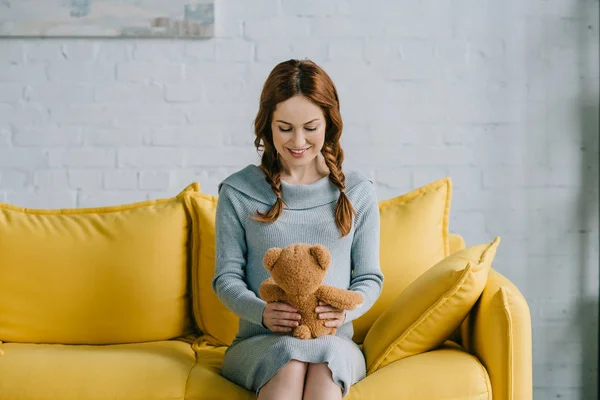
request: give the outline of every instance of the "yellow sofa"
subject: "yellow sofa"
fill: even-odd
[[[235,318],[217,304],[210,288],[210,265],[214,248],[214,214],[217,198],[200,192],[199,184],[193,183],[175,197],[119,206],[81,209],[35,210],[0,203],[0,400],[138,399],[149,400],[252,399],[254,394],[222,378],[220,368],[226,344],[235,332]],[[528,305],[518,289],[492,268],[482,294],[464,322],[444,344],[428,351],[393,362],[375,371],[352,387],[348,399],[475,400],[493,399],[530,400],[532,396],[531,326]],[[444,256],[466,247],[461,235],[450,234],[443,238]],[[377,315],[366,315],[357,326],[356,342],[360,343]],[[432,193],[430,189],[447,189],[443,226],[448,229],[449,181],[416,193]],[[419,206],[413,193],[402,198],[402,213],[408,207],[429,207],[435,196]],[[390,218],[383,212],[388,203],[381,203],[382,218]],[[387,298],[399,294],[388,290]]]

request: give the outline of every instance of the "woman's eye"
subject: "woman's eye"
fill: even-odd
[[[316,127],[312,128],[306,127],[306,130],[311,131],[316,131],[317,128]]]
[[[281,127],[279,127],[279,130],[282,132],[289,132],[293,129],[290,128],[286,128],[288,129]]]

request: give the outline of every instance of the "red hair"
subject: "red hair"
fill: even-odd
[[[352,225],[352,218],[356,213],[349,199],[345,193],[345,176],[342,170],[344,154],[339,141],[342,133],[343,124],[341,118],[338,95],[334,83],[324,70],[310,60],[298,60],[293,59],[277,64],[269,75],[264,85],[260,99],[260,106],[254,124],[254,128],[256,137],[254,141],[257,150],[264,149],[261,160],[260,168],[264,171],[267,181],[277,197],[276,202],[268,212],[264,214],[257,211],[257,216],[252,217],[255,221],[264,222],[274,222],[282,214],[284,204],[281,194],[281,165],[273,141],[271,127],[272,117],[277,104],[297,95],[301,95],[307,98],[320,107],[325,117],[326,123],[325,141],[321,153],[330,172],[329,179],[341,192],[337,202],[335,213],[336,223],[343,237],[349,233]]]

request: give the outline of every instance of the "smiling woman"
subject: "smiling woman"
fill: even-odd
[[[355,210],[345,193],[346,179],[342,169],[345,154],[339,142],[343,127],[337,90],[329,75],[315,63],[309,60],[288,60],[277,65],[269,74],[260,97],[260,107],[254,124],[256,137],[254,143],[257,149],[264,148],[260,167],[266,175],[266,179],[278,199],[267,213],[258,213],[253,219],[266,223],[273,222],[281,215],[284,205],[281,190],[281,182],[310,183],[327,176],[340,193],[335,212],[337,225],[344,237],[350,231]],[[299,150],[305,153],[293,154],[292,150]]]
[[[348,394],[350,387],[366,375],[365,357],[353,339],[353,321],[368,311],[380,295],[383,278],[379,263],[379,211],[373,181],[357,171],[349,172],[347,176],[341,171],[344,155],[340,142],[342,124],[336,88],[327,73],[310,60],[290,60],[278,64],[269,75],[263,89],[255,123],[256,149],[264,148],[260,166],[250,165],[229,176],[219,184],[219,197],[215,221],[216,251],[215,275],[211,284],[221,302],[241,318],[235,340],[226,350],[222,368],[223,377],[258,393],[258,399],[338,399]],[[332,266],[327,272],[325,284],[361,294],[364,301],[362,307],[346,312],[323,302],[315,303],[315,312],[326,327],[336,328],[335,333],[306,341],[292,335],[292,328],[300,325],[300,312],[285,302],[266,301],[259,296],[260,285],[270,277],[263,260],[268,249],[306,242],[325,246],[334,255]]]

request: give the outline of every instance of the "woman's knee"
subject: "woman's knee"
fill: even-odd
[[[292,399],[302,399],[304,382],[306,375],[307,367],[306,363],[296,360],[291,360],[274,375],[260,390],[258,398],[261,399],[278,399],[286,397]]]
[[[332,380],[333,381],[332,373],[327,363],[310,363],[307,367],[307,374],[317,375],[321,378],[328,378]]]
[[[304,380],[307,370],[307,363],[298,360],[292,359],[275,375],[285,376],[287,379],[291,378],[295,378]]]
[[[307,369],[306,380],[304,388],[304,398],[311,399],[341,399],[342,395],[342,389],[333,379],[332,371],[330,369],[327,363],[321,363],[317,364],[309,364]]]

